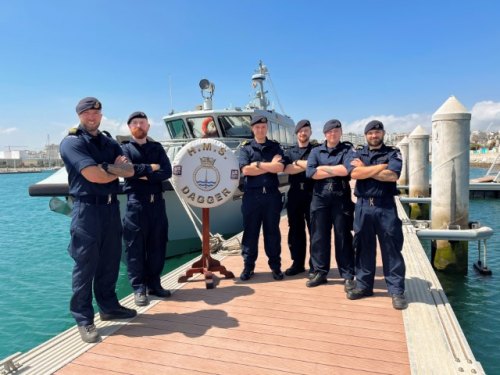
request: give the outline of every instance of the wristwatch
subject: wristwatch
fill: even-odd
[[[101,162],[101,166],[104,171],[108,172],[108,170],[109,164],[107,162],[103,162],[102,164]]]
[[[256,162],[256,167],[260,169],[260,166],[261,162],[259,161]]]

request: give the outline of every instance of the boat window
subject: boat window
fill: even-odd
[[[275,140],[281,143],[280,132],[280,125],[274,122],[271,122],[270,120],[270,128],[272,128],[272,133],[268,131],[268,136],[274,140]]]
[[[251,116],[245,115],[229,115],[225,116],[219,116],[218,118],[220,126],[224,133],[226,137],[235,138],[253,138],[253,134],[251,130],[250,124],[251,120]]]
[[[183,119],[176,119],[169,121],[165,121],[166,126],[172,140],[173,139],[181,139],[190,138],[190,137],[184,125],[184,123]]]
[[[219,131],[213,117],[211,116],[205,116],[203,117],[189,118],[188,121],[191,121],[193,125],[193,133],[196,138],[216,138],[220,137]]]
[[[295,141],[295,139],[294,128],[290,127],[287,127],[287,139],[289,144],[293,144]]]
[[[280,135],[280,143],[285,144],[287,144],[288,143],[287,138],[287,134],[286,127],[282,125],[281,125],[279,129]]]

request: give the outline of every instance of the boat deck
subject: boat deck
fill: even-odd
[[[451,308],[410,224],[404,221],[405,246],[403,251],[407,262],[407,294],[411,305],[404,312],[393,310],[378,263],[374,297],[353,301],[347,300],[337,270],[332,267],[328,284],[307,289],[305,274],[273,281],[261,243],[255,277],[245,283],[235,279],[220,279],[215,289],[207,290],[202,279],[180,285],[175,282],[185,267],[164,276],[164,287],[179,288],[167,301],[154,300],[149,306],[138,309],[141,315],[128,322],[95,322],[104,338],[100,344],[84,344],[74,327],[17,359],[22,366],[16,373],[21,374],[177,374],[371,374],[457,374],[484,374],[480,364],[476,362]],[[283,269],[291,265],[287,245],[287,222],[285,216],[281,222]],[[221,263],[237,275],[242,271],[241,256],[226,256]],[[129,307],[133,304],[132,295],[121,301]]]

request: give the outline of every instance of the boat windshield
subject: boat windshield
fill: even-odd
[[[250,127],[251,115],[220,115],[218,116],[211,116],[180,118],[166,121],[166,126],[170,135],[171,139],[205,138],[253,138],[253,134]]]
[[[220,126],[224,133],[225,137],[236,138],[253,138],[253,134],[251,130],[250,124],[251,120],[251,116],[247,115],[224,115],[218,117]]]

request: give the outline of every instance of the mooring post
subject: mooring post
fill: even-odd
[[[431,223],[432,229],[468,229],[469,195],[469,140],[471,115],[466,108],[452,95],[434,114],[432,118],[432,162]],[[437,240],[433,245],[433,265],[440,270],[466,274],[468,266],[468,241],[455,241]]]
[[[408,138],[406,135],[397,145],[401,152],[403,164],[402,162],[402,168],[400,176],[397,182],[399,186],[400,185],[408,185],[408,149],[409,145]]]
[[[429,197],[429,141],[430,135],[422,126],[418,125],[409,136],[409,141],[408,152],[409,156],[408,163],[409,197]],[[429,204],[410,203],[410,219],[425,220],[429,219]]]

